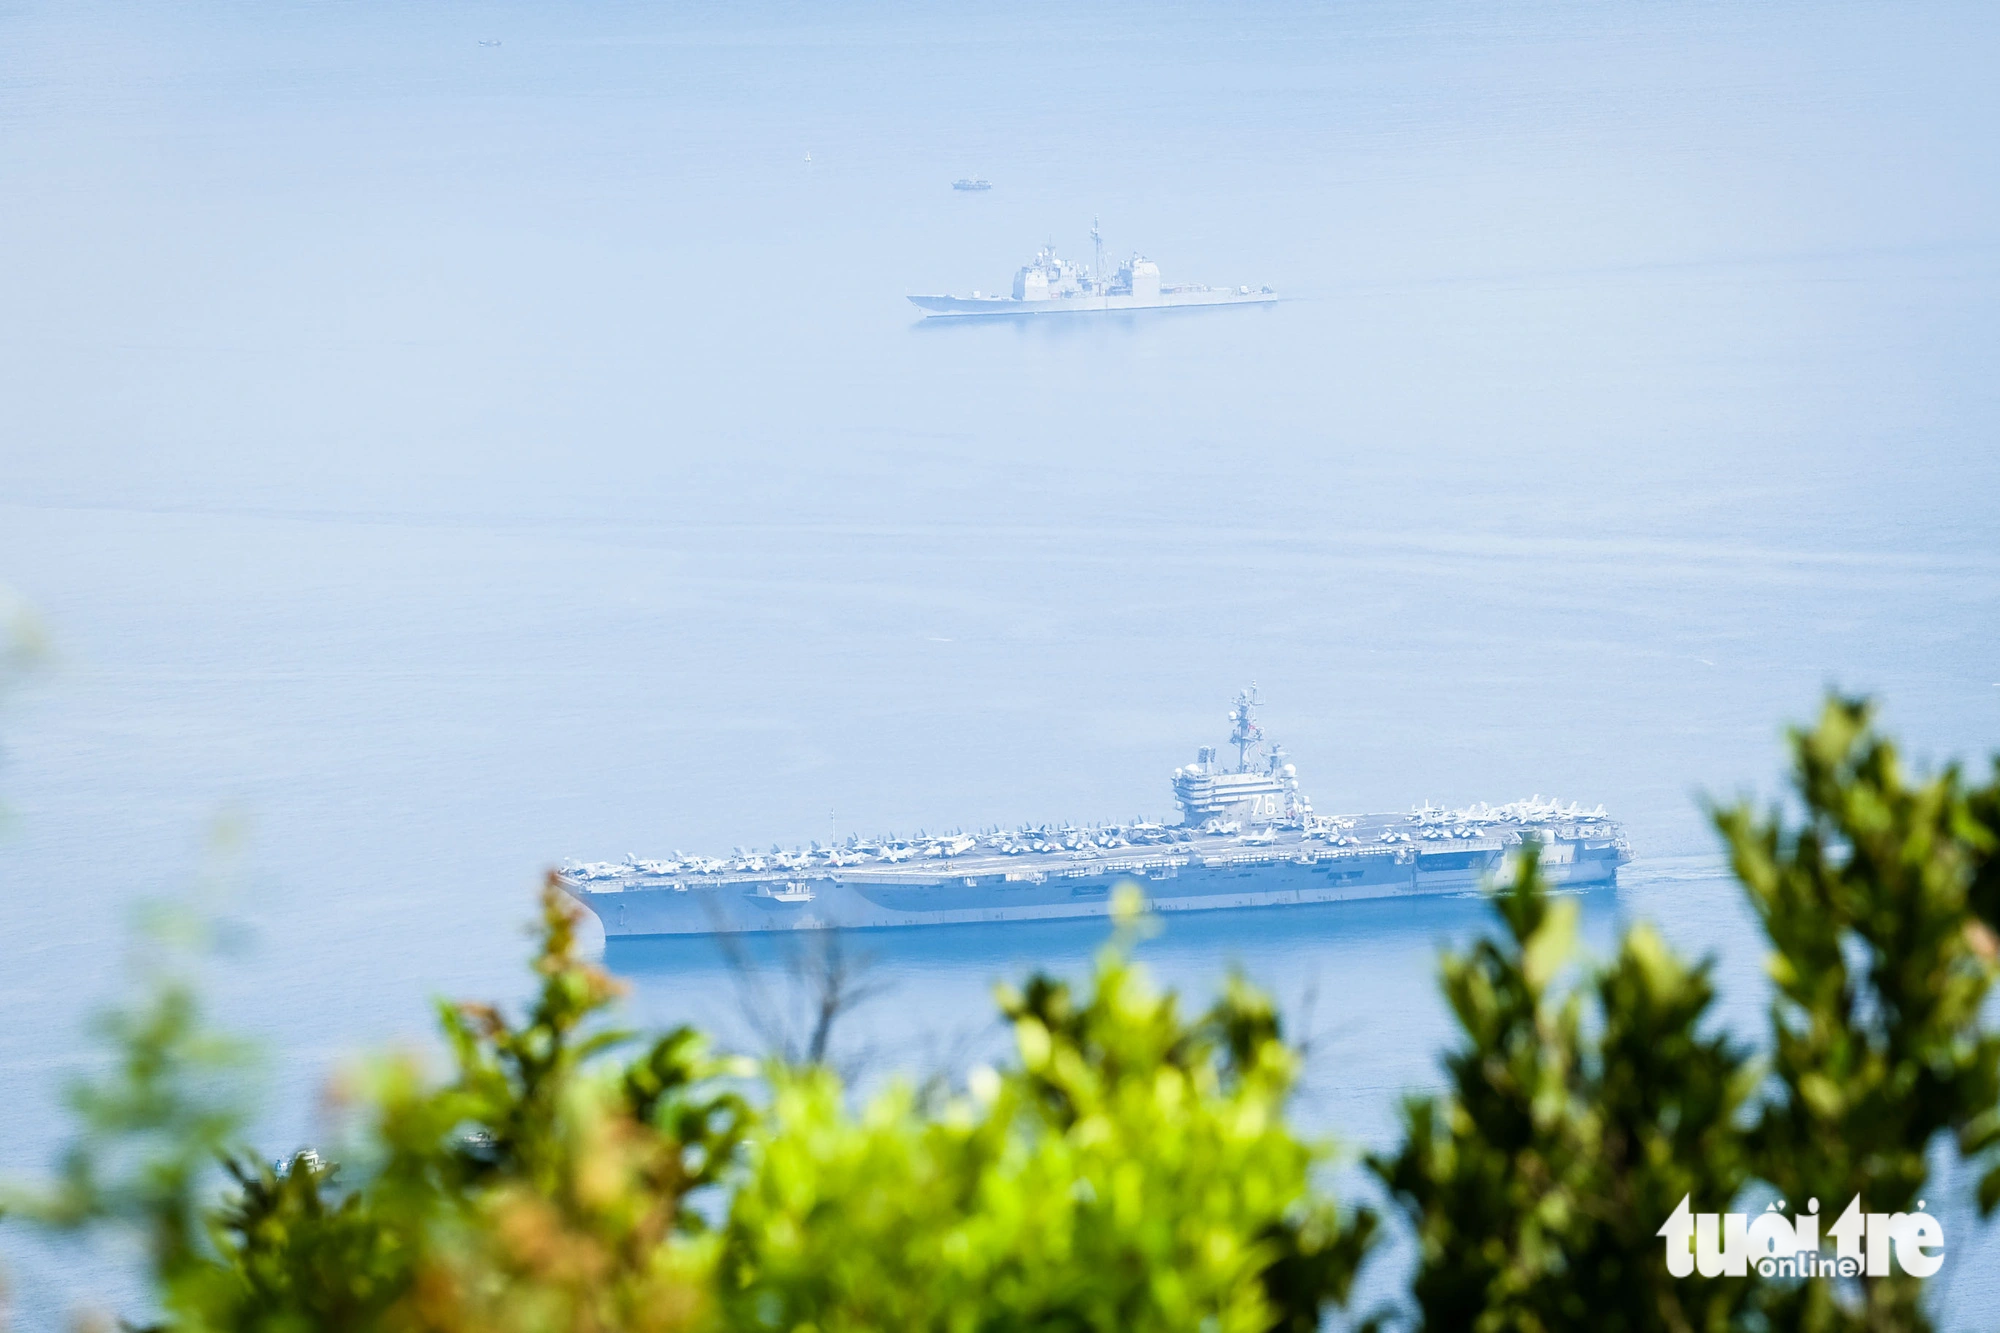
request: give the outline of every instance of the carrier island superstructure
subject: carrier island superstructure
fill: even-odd
[[[1011,316],[1271,303],[1279,298],[1270,286],[1213,287],[1187,283],[1166,284],[1156,263],[1136,253],[1113,271],[1106,267],[1102,235],[1093,222],[1094,263],[1087,267],[1058,255],[1053,245],[1044,246],[1031,262],[1016,272],[1010,296],[974,291],[970,296],[942,295],[912,295],[907,298],[931,317]]]
[[[1233,762],[1208,746],[1172,776],[1180,821],[1046,825],[894,838],[862,839],[718,857],[688,856],[565,865],[560,874],[564,888],[600,919],[607,937],[983,923],[1107,915],[1116,886],[1136,883],[1154,911],[1165,912],[1262,907],[1466,892],[1507,873],[1525,843],[1538,843],[1543,872],[1555,886],[1609,885],[1632,855],[1620,827],[1602,811],[1540,798],[1452,810],[1425,806],[1402,815],[1318,815],[1301,792],[1297,771],[1281,747],[1266,740],[1255,719],[1256,693],[1243,691],[1230,711]]]

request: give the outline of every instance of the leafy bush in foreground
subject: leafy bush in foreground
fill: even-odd
[[[1239,984],[1205,1016],[1189,1023],[1117,946],[1105,951],[1087,997],[1044,977],[1003,998],[1021,1056],[1006,1072],[979,1071],[968,1095],[928,1102],[897,1084],[857,1111],[827,1068],[773,1066],[764,1072],[769,1106],[755,1111],[720,1064],[689,1029],[670,1031],[625,1063],[608,1055],[630,1035],[593,1026],[617,985],[574,951],[574,905],[551,884],[544,893],[539,995],[518,1025],[487,1005],[441,1008],[456,1074],[433,1083],[408,1059],[382,1062],[348,1093],[359,1130],[344,1156],[357,1180],[305,1154],[274,1170],[233,1149],[234,1118],[201,1112],[213,1063],[196,1045],[192,1000],[176,989],[157,1016],[115,1030],[128,1061],[76,1099],[84,1125],[62,1187],[30,1204],[48,1222],[127,1221],[148,1231],[167,1327],[189,1329],[660,1330],[685,1328],[1310,1330],[1325,1303],[1343,1297],[1369,1240],[1366,1214],[1343,1223],[1310,1179],[1324,1152],[1294,1135],[1283,1114],[1298,1062],[1263,999]],[[731,1191],[722,1225],[710,1229],[687,1196],[717,1184]],[[209,1203],[200,1161],[223,1162],[237,1188]]]
[[[1833,698],[1813,731],[1792,733],[1801,827],[1742,803],[1712,813],[1771,948],[1770,1059],[1759,1063],[1711,1027],[1709,966],[1680,963],[1644,924],[1628,930],[1614,959],[1565,986],[1560,977],[1573,958],[1575,904],[1550,900],[1527,875],[1495,895],[1505,932],[1443,962],[1444,989],[1463,1036],[1447,1060],[1448,1092],[1407,1101],[1401,1149],[1370,1159],[1417,1234],[1420,1255],[1411,1295],[1429,1329],[1716,1329],[1927,1329],[1919,1280],[1897,1271],[1859,1284],[1669,1277],[1655,1230],[1687,1195],[1697,1211],[1724,1212],[1753,1181],[1800,1205],[1813,1197],[1837,1211],[1859,1193],[1873,1212],[1913,1211],[1927,1176],[1926,1153],[1942,1138],[1986,1172],[1977,1194],[1982,1214],[2000,1200],[2000,1039],[1980,1018],[1994,980],[1999,780],[1969,789],[1956,768],[1913,784],[1861,701]]]
[[[1340,1215],[1318,1183],[1326,1157],[1285,1119],[1299,1064],[1269,1003],[1241,981],[1192,1021],[1129,960],[1130,917],[1083,992],[1043,976],[1001,994],[1017,1057],[949,1096],[895,1084],[860,1107],[824,1066],[720,1061],[686,1028],[644,1042],[601,1025],[617,984],[575,952],[573,906],[550,884],[544,895],[538,996],[520,1020],[481,1004],[441,1007],[452,1069],[438,1079],[407,1058],[381,1061],[341,1089],[349,1129],[336,1167],[305,1153],[274,1169],[245,1152],[229,1080],[241,1051],[205,1032],[189,987],[167,980],[107,1029],[120,1060],[74,1099],[81,1127],[57,1183],[13,1207],[56,1227],[120,1221],[148,1237],[162,1327],[180,1330],[977,1330],[1310,1330],[1346,1296],[1376,1234],[1366,1210]],[[1919,1280],[1902,1275],[1856,1282],[1670,1278],[1655,1231],[1683,1197],[1718,1212],[1755,1187],[1890,1210],[1911,1206],[1942,1143],[1980,1170],[1979,1209],[2000,1204],[2000,1037],[1981,1021],[1995,977],[2000,904],[2000,779],[1971,787],[1956,769],[1913,783],[1859,701],[1832,699],[1817,729],[1793,736],[1803,825],[1740,805],[1713,813],[1771,949],[1771,1033],[1763,1062],[1713,1027],[1710,965],[1681,962],[1647,926],[1634,926],[1602,965],[1577,959],[1574,900],[1548,894],[1529,848],[1514,882],[1495,891],[1501,931],[1443,960],[1443,991],[1461,1031],[1439,1092],[1405,1102],[1401,1145],[1368,1160],[1417,1241],[1407,1315],[1436,1330],[1927,1329]]]
[[[825,1070],[787,1071],[778,1076],[769,1126],[729,1216],[719,1285],[732,1326],[778,1329],[1314,1329],[1322,1302],[1343,1297],[1370,1234],[1366,1215],[1343,1225],[1308,1180],[1318,1153],[1286,1127],[1283,1108],[1298,1063],[1263,998],[1235,985],[1206,1017],[1189,1025],[1116,947],[1101,957],[1091,995],[1080,999],[1061,983],[1039,978],[1001,1001],[1015,1033],[1020,1063],[1004,1073],[980,1072],[970,1096],[925,1109],[907,1088],[893,1088],[856,1117],[846,1113],[837,1083]]]

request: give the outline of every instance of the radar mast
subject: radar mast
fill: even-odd
[[[1261,743],[1263,736],[1254,719],[1253,709],[1262,703],[1259,691],[1254,683],[1248,688],[1240,691],[1228,718],[1234,723],[1229,742],[1239,750],[1238,773],[1249,773],[1247,755],[1250,748]]]

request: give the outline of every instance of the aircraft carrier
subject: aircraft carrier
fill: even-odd
[[[1603,811],[1536,799],[1453,810],[1425,806],[1403,815],[1318,816],[1301,792],[1296,770],[1280,746],[1266,741],[1254,715],[1255,690],[1240,692],[1230,713],[1233,765],[1208,746],[1172,776],[1179,823],[1135,822],[1005,828],[901,838],[863,839],[764,852],[568,864],[559,872],[565,889],[601,920],[607,938],[809,929],[893,927],[1107,916],[1115,887],[1133,882],[1159,912],[1261,907],[1467,892],[1508,873],[1523,844],[1537,842],[1545,875],[1555,886],[1609,885],[1632,854],[1621,829]]]
[[[1271,287],[1212,287],[1196,284],[1164,284],[1157,263],[1136,254],[1110,273],[1105,266],[1102,236],[1094,222],[1090,233],[1096,260],[1089,268],[1059,256],[1052,245],[1043,247],[1031,262],[1016,273],[1010,296],[973,292],[972,296],[914,295],[907,297],[930,317],[972,317],[1139,310],[1266,303],[1279,299]]]

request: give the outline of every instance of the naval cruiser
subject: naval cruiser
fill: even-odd
[[[1261,907],[1468,892],[1509,873],[1523,845],[1537,843],[1544,875],[1557,886],[1609,885],[1632,854],[1620,827],[1604,813],[1537,797],[1504,805],[1415,809],[1405,815],[1317,815],[1301,791],[1297,771],[1281,746],[1266,740],[1255,718],[1256,693],[1240,691],[1229,714],[1234,763],[1206,746],[1171,778],[1180,821],[1044,825],[900,838],[863,839],[717,857],[692,856],[567,864],[558,872],[563,889],[600,919],[607,937],[889,927],[1105,916],[1119,884],[1138,885],[1152,910],[1166,912]]]
[[[1102,235],[1094,222],[1090,233],[1096,261],[1088,268],[1058,255],[1051,243],[1015,274],[1011,297],[973,291],[972,296],[912,295],[907,298],[930,316],[993,316],[1138,310],[1276,302],[1277,296],[1270,286],[1218,288],[1195,284],[1164,284],[1157,264],[1136,253],[1107,277]]]

